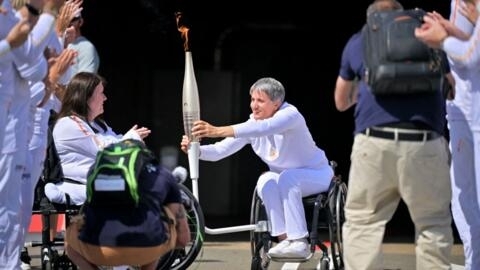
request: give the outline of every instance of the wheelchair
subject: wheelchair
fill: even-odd
[[[286,262],[304,262],[310,260],[318,247],[322,253],[319,262],[320,270],[329,270],[331,262],[335,270],[344,270],[342,236],[342,226],[344,222],[344,208],[347,190],[347,185],[342,181],[341,176],[334,175],[328,191],[322,193],[309,196],[303,198],[303,202],[309,231],[309,238],[311,255],[307,258],[298,259],[284,258],[270,258],[267,253],[268,251],[278,239],[270,235],[268,229],[268,218],[263,204],[255,189],[252,199],[250,220],[252,224],[259,224],[264,223],[263,229],[250,231],[251,254],[252,258],[251,265],[251,270],[266,270],[272,260]],[[321,240],[320,235],[324,230],[328,233],[329,247]],[[333,160],[330,164],[334,170],[337,165]]]
[[[70,222],[71,218],[80,212],[80,206],[73,205],[69,203],[70,200],[67,194],[67,204],[62,204],[52,203],[44,196],[38,199],[38,203],[34,204],[32,211],[32,215],[41,215],[42,224],[41,241],[32,241],[29,245],[33,247],[41,246],[40,258],[42,270],[77,270],[77,266],[70,261],[64,250],[58,250],[54,247],[64,247],[64,238],[55,237],[52,242],[50,235],[50,230],[51,226],[50,217],[56,214],[65,216],[65,223],[67,227]],[[43,185],[37,185],[37,189],[43,189]],[[42,192],[38,193],[35,194],[42,194]]]
[[[185,270],[193,263],[200,252],[201,252],[205,235],[205,222],[203,213],[198,201],[195,198],[191,191],[180,182],[179,186],[182,198],[182,202],[185,208],[191,235],[191,241],[185,248],[172,250],[166,254],[160,259],[156,269],[161,270],[171,269],[172,270]]]

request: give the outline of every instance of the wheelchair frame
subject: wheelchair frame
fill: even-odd
[[[329,191],[309,196],[303,198],[304,209],[307,210],[313,209],[310,220],[307,217],[307,222],[309,229],[309,238],[311,255],[306,258],[297,259],[287,258],[270,258],[267,254],[268,250],[272,247],[273,242],[278,242],[277,238],[271,236],[268,230],[264,231],[251,231],[250,235],[252,262],[251,263],[251,270],[261,270],[268,269],[270,261],[293,262],[304,262],[310,260],[318,247],[322,253],[320,260],[320,270],[328,270],[332,261],[335,270],[340,270],[344,269],[343,256],[342,233],[342,227],[344,220],[343,208],[345,201],[347,188],[346,184],[342,181],[340,176],[334,176]],[[263,203],[257,194],[255,189],[252,200],[251,213],[251,223],[269,222],[267,216]],[[321,240],[319,230],[328,230],[330,246],[329,247]],[[327,220],[320,220],[321,215]]]
[[[46,197],[42,198],[39,205],[31,211],[33,215],[41,215],[42,223],[41,241],[33,241],[27,244],[27,246],[34,247],[40,246],[41,248],[40,257],[42,270],[58,270],[62,269],[77,270],[77,266],[71,262],[64,249],[60,255],[54,247],[59,246],[64,247],[64,240],[55,237],[53,241],[50,238],[50,230],[51,226],[50,217],[55,214],[61,214],[65,215],[65,222],[67,227],[71,220],[69,219],[80,212],[80,206],[76,206],[69,203],[70,200],[67,194],[67,204],[59,204],[50,202]],[[42,179],[38,180],[42,182]]]

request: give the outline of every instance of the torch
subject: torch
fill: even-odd
[[[185,66],[183,86],[182,99],[183,124],[185,133],[190,141],[188,148],[188,158],[190,174],[190,178],[192,179],[192,184],[193,194],[198,194],[198,185],[197,181],[199,176],[199,151],[200,144],[198,138],[192,135],[192,131],[191,130],[194,122],[200,119],[200,109],[198,92],[198,88],[194,71],[192,55],[188,45],[188,28],[180,24],[180,20],[183,14],[178,12],[176,15],[178,29],[181,33],[183,40],[184,38],[185,62]]]

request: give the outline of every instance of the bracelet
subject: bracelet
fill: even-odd
[[[35,7],[28,3],[25,3],[25,7],[26,6],[29,13],[34,16],[39,16],[41,14],[39,10],[40,9],[35,8]]]

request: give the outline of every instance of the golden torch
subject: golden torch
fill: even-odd
[[[200,119],[200,108],[197,83],[196,81],[193,64],[192,55],[188,45],[188,28],[180,24],[180,20],[182,15],[181,13],[176,13],[177,25],[178,29],[181,33],[184,42],[185,58],[185,66],[182,97],[183,120],[184,130],[190,141],[188,149],[188,157],[190,173],[190,178],[193,180],[197,180],[199,176],[199,148],[200,144],[198,138],[193,136],[191,130],[194,122]],[[196,183],[192,187],[196,190]],[[199,194],[195,192],[192,194]]]

